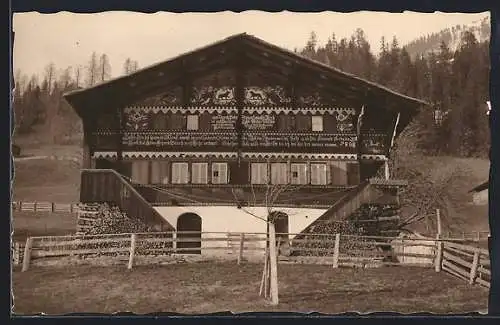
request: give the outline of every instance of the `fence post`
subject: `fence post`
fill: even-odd
[[[32,237],[28,237],[26,241],[26,245],[25,246],[23,259],[22,272],[28,271],[30,263],[33,239]]]
[[[174,254],[177,253],[177,233],[178,232],[174,231],[172,233],[172,247]]]
[[[271,222],[269,224],[269,238],[270,242],[269,246],[270,250],[269,249],[270,257],[270,277],[271,301],[273,305],[278,305],[279,301],[278,294],[278,286],[277,263],[277,252],[276,245],[275,224]]]
[[[443,247],[443,243],[444,242],[440,241],[440,237],[439,233],[436,237],[436,241],[437,249],[435,256],[435,272],[440,272],[441,270],[442,265]]]
[[[477,231],[476,238],[477,242],[480,242],[480,233],[481,232]]]
[[[240,236],[240,240],[239,251],[237,263],[239,266],[243,258],[244,244],[244,233],[241,233]]]
[[[469,280],[469,284],[474,284],[476,279],[478,267],[479,265],[479,250],[476,249],[474,253],[473,261],[472,263]]]
[[[34,212],[37,212],[37,205],[38,205],[36,201],[34,203]]]
[[[51,202],[51,212],[55,212],[55,202]]]
[[[136,234],[132,234],[131,237],[130,255],[129,256],[128,269],[132,269],[135,252],[136,244]]]
[[[70,213],[73,213],[74,211],[74,204],[72,203],[70,203],[69,210]]]
[[[20,246],[18,242],[15,242],[14,245],[13,260],[14,258],[14,265],[19,265],[20,261]]]
[[[339,264],[339,260],[340,244],[340,234],[338,233],[336,234],[335,235],[335,243],[334,247],[333,264],[333,268],[338,268]]]

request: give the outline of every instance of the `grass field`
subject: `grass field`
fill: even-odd
[[[258,296],[262,264],[248,264],[239,266],[234,263],[219,263],[207,262],[156,266],[138,266],[128,272],[124,266],[108,267],[82,266],[42,268],[37,266],[24,273],[13,271],[14,311],[19,314],[30,314],[42,312],[49,314],[60,314],[74,312],[94,312],[111,313],[121,311],[130,311],[140,314],[154,312],[174,312],[190,314],[224,311],[242,312],[257,311],[284,311],[338,313],[351,311],[364,312],[389,311],[408,313],[416,312],[457,313],[483,311],[487,309],[488,291],[478,286],[471,286],[443,273],[435,273],[433,269],[390,267],[374,269],[333,269],[329,266],[290,264],[279,265],[280,306],[271,307]]]

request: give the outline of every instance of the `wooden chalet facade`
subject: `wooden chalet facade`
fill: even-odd
[[[247,206],[262,210],[269,201],[269,187],[288,187],[272,204],[287,209],[303,209],[294,217],[290,216],[286,230],[300,232],[335,206],[343,206],[355,198],[360,205],[359,196],[368,184],[389,195],[391,201],[397,199],[396,189],[403,184],[389,180],[369,181],[388,159],[394,140],[425,102],[401,95],[375,84],[307,59],[246,34],[239,34],[216,43],[122,77],[85,89],[70,93],[64,96],[84,121],[84,169],[82,173],[81,202],[107,201],[115,203],[128,213],[152,223],[163,222],[169,227],[178,228],[178,214],[196,214],[206,223],[205,218],[218,218],[221,227],[213,226],[207,231],[257,231],[248,223],[231,220],[238,207]],[[230,210],[214,213],[216,207]],[[136,196],[136,203],[130,203],[130,198]]]

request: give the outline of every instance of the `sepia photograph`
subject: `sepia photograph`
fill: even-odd
[[[144,13],[116,11],[89,14],[24,12],[13,15],[12,151],[14,172],[11,184],[11,233],[12,315],[20,315],[130,312],[141,315],[161,312],[194,315],[222,312],[316,312],[324,314],[390,312],[405,314],[427,312],[444,315],[474,312],[487,313],[491,272],[489,251],[488,190],[490,138],[490,13],[340,12],[295,13],[289,12]]]

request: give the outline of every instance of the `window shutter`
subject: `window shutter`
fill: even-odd
[[[321,116],[313,116],[311,117],[312,131],[317,132],[322,132],[323,130],[323,117]]]
[[[227,163],[213,163],[212,166],[212,183],[215,184],[226,184],[228,183],[227,170],[228,172]]]
[[[191,178],[192,183],[197,184],[207,184],[208,175],[207,174],[208,164],[206,163],[193,163],[192,166],[192,180]]]
[[[295,163],[290,165],[291,173],[291,183],[294,184],[307,184],[307,164],[299,163]]]
[[[198,130],[199,128],[199,124],[198,115],[188,115],[187,118],[187,130]]]
[[[327,179],[326,181],[327,176],[326,171],[326,164],[311,164],[311,184],[316,185],[326,185],[327,183]]]
[[[274,163],[272,164],[271,165],[271,183],[274,184],[286,184],[288,183],[287,176],[287,164],[285,163]]]
[[[164,161],[160,162],[160,182],[163,184],[168,184],[169,182],[169,166],[167,161]]]
[[[252,184],[267,184],[268,182],[268,178],[267,163],[253,163],[251,169],[252,174],[251,176]]]
[[[151,161],[151,183],[154,184],[160,184],[162,179],[161,178],[161,162],[159,161]]]
[[[355,185],[359,184],[360,180],[360,174],[359,163],[347,163],[346,165],[347,181],[348,185]]]
[[[172,166],[172,183],[175,184],[184,184],[188,183],[189,179],[188,164],[186,163],[173,163]]]

